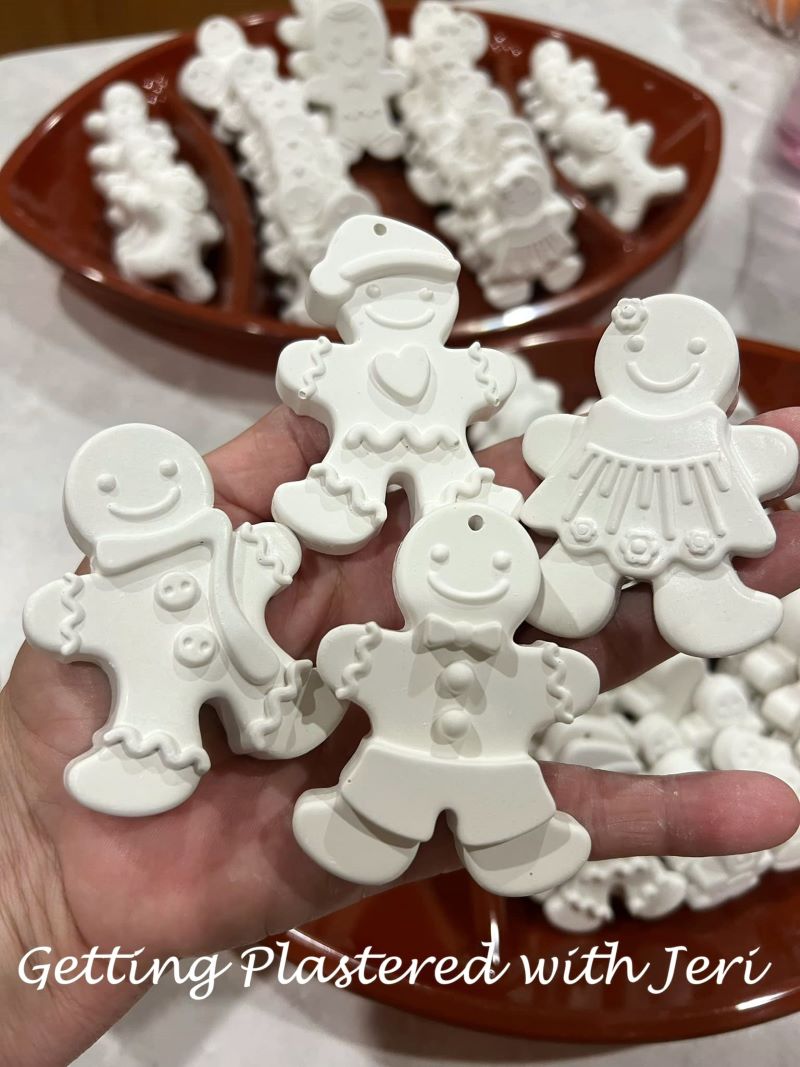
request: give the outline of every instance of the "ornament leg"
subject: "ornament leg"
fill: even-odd
[[[587,636],[601,630],[611,617],[615,609],[620,578],[618,572],[602,557],[573,557],[557,541],[541,560],[542,582],[535,606],[528,618],[529,622],[547,632],[558,636],[571,638]]]

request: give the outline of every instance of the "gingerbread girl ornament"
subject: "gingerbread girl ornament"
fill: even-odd
[[[597,349],[595,372],[601,398],[585,417],[557,413],[535,421],[524,436],[523,451],[528,464],[543,480],[523,507],[522,521],[539,532],[555,535],[558,540],[542,560],[543,585],[530,619],[552,634],[575,637],[598,631],[612,616],[623,579],[645,580],[653,584],[655,620],[662,634],[678,651],[711,658],[739,652],[774,634],[783,616],[780,600],[744,586],[731,562],[731,556],[764,556],[775,546],[775,531],[760,503],[790,486],[798,465],[798,451],[790,436],[772,427],[730,424],[726,414],[735,402],[739,377],[737,341],[725,317],[700,299],[669,293],[640,300],[623,299],[615,310]]]
[[[461,502],[433,511],[412,528],[400,547],[394,566],[394,591],[407,623],[403,632],[386,630],[375,624],[343,626],[329,633],[320,644],[317,667],[340,699],[358,702],[369,716],[373,729],[342,773],[337,787],[307,791],[297,802],[293,831],[304,850],[332,874],[365,884],[382,884],[399,876],[411,863],[421,842],[431,838],[439,815],[445,811],[464,866],[485,889],[507,895],[523,895],[547,890],[572,876],[588,858],[591,844],[587,831],[570,816],[558,811],[536,761],[528,754],[533,736],[557,720],[568,721],[593,705],[600,684],[595,666],[582,654],[547,643],[522,647],[512,637],[534,601],[539,585],[538,557],[530,537],[516,520],[484,504]]]
[[[287,758],[302,754],[323,741],[340,719],[344,709],[307,661],[294,661],[270,636],[263,619],[266,602],[289,584],[300,563],[300,546],[291,532],[275,523],[243,524],[235,533],[226,514],[213,508],[213,487],[207,467],[191,446],[171,432],[155,426],[130,423],[100,432],[81,447],[69,467],[64,490],[65,519],[75,542],[90,558],[90,574],[69,574],[34,593],[27,602],[23,622],[28,641],[69,661],[86,660],[98,663],[112,678],[113,703],[109,720],[95,736],[92,749],[73,760],[64,772],[67,789],[85,806],[111,814],[132,816],[161,813],[189,799],[210,765],[199,728],[199,708],[208,702],[220,713],[233,751],[266,758]]]
[[[278,394],[297,414],[310,415],[327,425],[331,445],[322,461],[311,466],[306,480],[282,484],[275,492],[272,509],[276,519],[290,527],[311,547],[337,555],[358,549],[379,530],[386,518],[385,494],[389,485],[400,485],[410,497],[413,522],[430,509],[462,498],[483,500],[514,515],[522,500],[517,490],[493,485],[494,471],[479,467],[467,444],[466,425],[494,414],[514,389],[516,375],[512,361],[503,353],[473,345],[463,350],[444,346],[457,314],[459,264],[440,241],[428,234],[392,219],[364,215],[345,221],[335,233],[325,257],[311,272],[307,307],[314,321],[336,326],[344,344],[324,339],[293,342],[280,355],[277,373]]]

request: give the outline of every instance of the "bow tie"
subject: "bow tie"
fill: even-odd
[[[460,649],[470,649],[491,654],[498,652],[501,646],[503,634],[503,628],[499,622],[491,622],[474,625],[468,622],[459,621],[454,623],[435,614],[430,614],[421,623],[421,638],[424,645],[431,650],[443,647],[454,647]]]

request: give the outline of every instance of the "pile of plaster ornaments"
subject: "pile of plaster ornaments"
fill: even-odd
[[[196,53],[179,72],[178,91],[210,120],[213,134],[229,148],[239,173],[250,188],[262,263],[274,275],[283,319],[309,324],[305,303],[310,271],[323,257],[336,227],[348,218],[381,210],[373,194],[358,184],[350,170],[366,153],[379,161],[405,158],[407,183],[414,196],[439,209],[435,223],[476,278],[489,305],[510,309],[530,300],[536,284],[553,293],[567,290],[585,269],[574,227],[576,208],[557,188],[558,175],[592,198],[620,231],[636,230],[652,201],[681,193],[687,181],[682,167],[658,167],[648,159],[654,132],[649,122],[632,123],[610,104],[589,58],[573,59],[565,43],[548,38],[531,49],[528,76],[518,87],[523,110],[480,64],[489,49],[489,30],[483,19],[438,0],[424,0],[412,11],[408,36],[392,38],[380,0],[294,0],[296,14],[278,21],[276,34],[288,50],[288,77],[281,74],[275,49],[251,45],[239,23],[220,15],[203,21],[196,34]],[[99,110],[86,118],[87,133],[103,142],[88,154],[97,187],[108,202],[107,220],[114,229],[113,257],[122,274],[132,281],[166,283],[182,299],[204,303],[215,296],[214,278],[203,266],[204,251],[222,239],[222,225],[207,209],[203,182],[186,162],[175,163],[179,143],[164,120],[149,118],[146,96],[131,83],[115,83],[104,92]]]
[[[516,374],[514,358],[478,344],[453,349],[444,343],[457,317],[459,263],[438,238],[390,218],[364,214],[344,221],[308,278],[307,309],[313,320],[342,338],[294,341],[280,355],[276,381],[281,398],[296,413],[321,421],[329,432],[329,448],[301,479],[277,487],[270,521],[238,527],[214,506],[209,470],[190,445],[165,429],[136,423],[103,430],[79,449],[67,472],[62,504],[70,534],[91,562],[87,574],[67,574],[32,595],[23,613],[27,640],[63,658],[96,662],[113,678],[110,719],[65,771],[65,787],[78,802],[101,812],[128,817],[159,814],[188,801],[211,766],[197,721],[202,704],[216,707],[233,751],[266,760],[296,758],[326,741],[353,702],[365,709],[372,727],[337,782],[321,782],[296,802],[293,825],[298,844],[326,871],[359,884],[387,884],[403,873],[445,812],[463,865],[477,883],[496,894],[542,898],[549,918],[571,929],[595,927],[610,915],[610,897],[621,892],[633,914],[654,918],[683,901],[703,908],[752,886],[766,868],[787,869],[798,863],[798,840],[756,857],[588,862],[592,841],[581,823],[557,809],[535,757],[636,772],[670,773],[707,767],[769,769],[800,789],[796,742],[800,729],[800,600],[782,601],[743,585],[730,558],[769,554],[776,534],[761,503],[790,488],[798,467],[797,445],[779,429],[729,420],[739,382],[738,342],[723,316],[699,299],[675,294],[620,301],[597,348],[597,396],[582,415],[559,412],[556,388]],[[395,555],[392,584],[406,625],[393,631],[373,621],[336,627],[320,642],[316,664],[292,659],[265,627],[265,605],[289,586],[305,552],[351,555],[381,535],[391,488],[407,498],[410,526]],[[614,615],[624,583],[651,583],[656,626],[681,656],[601,699],[598,673],[590,658],[557,642],[598,632]],[[526,501],[475,458],[466,431],[506,436],[508,413],[525,460],[541,481]],[[534,644],[517,643],[514,635],[526,620],[548,635]],[[540,560],[529,530],[553,539]]]

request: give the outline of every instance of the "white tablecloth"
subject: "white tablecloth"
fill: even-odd
[[[79,444],[98,429],[120,421],[141,420],[166,424],[204,450],[229,438],[276,401],[271,380],[254,372],[215,363],[160,342],[113,317],[64,285],[59,272],[6,230],[0,228],[0,406],[3,616],[0,622],[0,674],[5,678],[21,636],[18,616],[27,593],[74,564],[75,551],[58,517],[65,463]],[[681,261],[663,274],[670,287],[704,297],[726,311],[739,331],[786,344],[798,343],[797,279],[800,262],[800,188],[765,164],[765,140],[800,51],[767,35],[729,0],[509,0],[494,7],[567,27],[634,52],[700,85],[716,99],[725,116],[725,147],[720,177],[702,217],[683,248]],[[543,1045],[460,1031],[415,1018],[326,987],[285,988],[267,981],[243,995],[236,981],[224,981],[216,996],[201,1004],[189,1001],[184,990],[160,986],[80,1060],[81,1067],[202,1067],[228,1062],[247,1067],[262,1063],[345,1065],[424,1065],[444,1057],[451,1064],[586,1063],[586,1046]],[[41,115],[79,84],[115,61],[152,43],[152,37],[26,53],[0,61],[0,155],[5,157]],[[786,1019],[746,1031],[698,1041],[642,1048],[589,1050],[591,1062],[647,1067],[714,1062],[796,1063],[796,1021]]]

